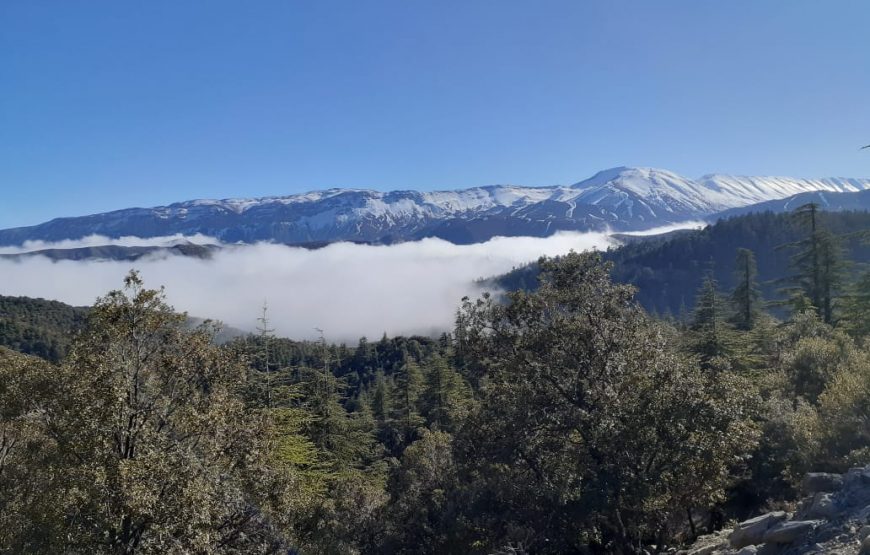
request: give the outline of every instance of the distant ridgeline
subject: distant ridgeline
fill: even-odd
[[[330,345],[326,351],[318,342],[273,338],[269,339],[271,357],[269,368],[323,367],[328,359],[335,375],[346,380],[350,393],[355,395],[373,383],[378,373],[388,377],[397,373],[408,360],[418,363],[426,363],[444,354],[446,341],[443,337],[439,340],[420,336],[388,338],[384,336],[381,340],[370,342],[363,338],[355,346]],[[0,346],[55,362],[62,360],[67,353],[77,333],[84,327],[89,308],[71,306],[60,302],[22,297],[0,296]],[[218,343],[226,343],[248,355],[254,368],[262,369],[263,361],[257,358],[263,344],[263,338],[232,328],[225,328],[217,338]],[[190,326],[201,324],[204,320],[197,318],[187,318]]]
[[[792,214],[764,212],[724,219],[700,231],[671,233],[663,236],[632,240],[621,246],[607,251],[603,256],[614,263],[613,277],[615,281],[634,284],[638,289],[637,300],[650,312],[662,315],[676,315],[691,309],[706,272],[711,270],[722,291],[728,292],[735,286],[734,265],[737,248],[747,248],[754,252],[757,260],[759,280],[765,300],[778,300],[776,281],[790,274],[789,263],[793,251],[779,247],[806,237],[807,232],[796,221]],[[841,237],[845,258],[853,263],[852,270],[857,271],[870,262],[870,243],[859,232],[863,230],[870,232],[870,212],[819,212],[820,225]],[[537,264],[530,264],[489,281],[507,290],[534,289],[537,285]]]
[[[75,307],[61,302],[35,298],[4,296],[0,295],[0,346],[55,362],[62,360],[68,352],[77,333],[85,326],[89,307]],[[217,343],[224,343],[237,337],[245,335],[243,331],[224,325],[216,337]],[[193,327],[204,322],[202,318],[188,317],[188,326]]]

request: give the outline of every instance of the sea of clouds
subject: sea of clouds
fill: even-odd
[[[135,263],[111,261],[52,261],[42,256],[0,261],[0,294],[48,298],[76,305],[91,305],[97,297],[121,286],[124,275],[136,268],[149,287],[165,286],[169,303],[193,316],[215,319],[244,330],[253,330],[264,302],[268,303],[268,315],[278,335],[295,338],[315,338],[320,327],[330,341],[353,341],[362,336],[377,338],[384,334],[432,334],[451,329],[460,300],[465,296],[474,297],[483,292],[476,280],[498,275],[540,257],[594,249],[604,249],[616,243],[605,233],[558,233],[548,238],[498,237],[475,245],[456,245],[436,238],[385,246],[337,243],[315,250],[263,243],[252,245],[226,245],[209,259],[174,256],[141,259]],[[110,239],[94,236],[78,241],[65,241],[61,244],[29,243],[19,247],[0,248],[0,254],[11,254],[42,249],[115,244],[127,246],[169,244],[183,240],[204,244],[219,244],[217,240],[205,236],[144,239],[132,238]]]

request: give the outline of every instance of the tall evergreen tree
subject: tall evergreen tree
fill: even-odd
[[[468,407],[471,393],[469,388],[459,373],[453,368],[449,366],[443,358],[437,357],[430,362],[426,369],[425,387],[422,396],[423,414],[430,426],[438,430],[452,432],[457,421],[461,419]]]
[[[757,266],[754,253],[750,249],[738,248],[735,263],[735,278],[736,286],[731,295],[731,299],[734,309],[732,321],[737,328],[743,330],[752,330],[761,312],[761,294],[757,279]]]
[[[371,396],[371,409],[374,417],[378,423],[382,425],[389,420],[391,412],[391,396],[390,387],[384,375],[383,371],[379,370],[376,374],[374,390]]]
[[[273,367],[272,347],[274,340],[274,329],[270,327],[270,321],[268,317],[268,304],[264,301],[261,316],[257,319],[258,323],[256,328],[260,344],[259,361],[261,365],[256,381],[260,385],[266,408],[271,408],[273,405]]]
[[[330,352],[321,333],[320,343],[323,355],[323,368],[306,369],[303,385],[305,407],[311,415],[305,427],[306,434],[322,453],[323,459],[330,463],[334,468],[351,467],[362,464],[372,453],[372,444],[371,429],[366,425],[357,421],[342,405],[345,383],[332,373]]]
[[[727,322],[725,306],[718,289],[718,284],[710,271],[706,276],[698,293],[690,327],[690,335],[691,341],[690,350],[700,357],[701,364],[706,370],[715,367],[714,361],[718,358],[726,358],[734,354],[734,339],[733,330]]]
[[[411,442],[415,438],[417,429],[424,424],[419,408],[420,397],[423,390],[423,375],[419,365],[409,358],[394,378],[394,392],[392,400],[392,419],[401,436],[406,444]]]
[[[795,220],[807,230],[807,236],[801,240],[782,246],[796,251],[790,260],[794,273],[785,279],[792,285],[784,289],[794,306],[795,301],[802,303],[801,296],[806,297],[824,322],[830,324],[834,323],[834,308],[836,297],[844,281],[845,265],[839,238],[821,225],[818,205],[813,202],[796,209],[794,213]]]
[[[845,301],[843,304],[843,315],[842,319],[844,328],[855,338],[865,338],[870,336],[870,272],[865,272],[853,283],[849,285]]]

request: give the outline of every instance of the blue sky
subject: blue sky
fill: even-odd
[[[621,165],[656,166],[693,176],[714,172],[812,177],[870,175],[870,152],[858,150],[870,137],[870,1],[568,0],[223,1],[151,0],[147,2],[3,0],[0,13],[0,228],[32,224],[56,217],[206,197],[278,195],[330,187],[440,189],[500,183],[543,185],[577,182],[600,169]]]

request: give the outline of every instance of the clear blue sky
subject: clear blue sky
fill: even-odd
[[[542,185],[577,182],[598,170],[619,165],[648,165],[694,176],[712,172],[813,176],[870,176],[870,152],[857,150],[870,139],[870,2],[822,0],[605,0],[271,1],[211,0],[85,1],[2,0],[0,14],[0,228],[131,206],[149,206],[193,198],[276,195],[329,187],[452,188],[499,183]]]

